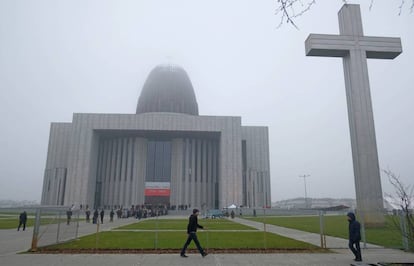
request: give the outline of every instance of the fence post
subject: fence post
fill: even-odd
[[[78,239],[79,222],[80,218],[79,220],[80,216],[80,210],[78,210],[77,215],[76,224],[76,228],[75,239]]]
[[[155,249],[159,248],[158,247],[158,212],[156,212],[156,224],[155,237],[154,241]]]
[[[367,247],[366,235],[365,226],[364,214],[361,215],[362,220],[361,225],[361,236],[363,243],[363,248],[366,249]]]
[[[99,223],[100,219],[98,218],[96,218],[96,223],[97,227],[96,234],[96,238],[95,249],[99,248],[98,247],[99,237]]]
[[[399,210],[400,221],[400,225],[402,236],[402,242],[404,250],[407,251],[409,250],[409,247],[407,235],[407,228],[406,221],[405,217],[404,212],[403,210]]]
[[[265,220],[266,216],[266,210],[264,207],[263,211],[264,211],[263,223],[264,239],[264,249],[268,248],[267,247],[266,234],[266,224]]]
[[[40,224],[40,216],[41,212],[40,208],[38,208],[36,209],[35,220],[33,234],[31,247],[31,251],[36,251],[37,249],[38,239]]]
[[[321,248],[326,248],[326,238],[324,232],[324,218],[323,211],[319,211],[320,228],[320,234]]]
[[[56,244],[59,243],[60,227],[60,222],[61,214],[62,214],[59,210],[58,213],[58,218],[57,223],[58,221],[58,226],[56,234]]]

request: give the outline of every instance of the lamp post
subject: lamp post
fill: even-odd
[[[306,180],[307,179],[305,178],[310,176],[310,174],[306,174],[302,175],[299,175],[300,178],[301,176],[304,180],[305,196],[305,207],[308,208],[307,192]]]

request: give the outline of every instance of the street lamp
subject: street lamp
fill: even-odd
[[[308,208],[307,193],[306,181],[306,177],[308,177],[311,175],[309,174],[305,174],[303,175],[299,175],[300,178],[301,176],[304,180],[305,196],[305,207]]]

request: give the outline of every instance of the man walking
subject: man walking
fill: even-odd
[[[189,222],[187,227],[187,231],[188,237],[181,251],[180,256],[185,258],[188,257],[185,253],[186,250],[191,241],[193,240],[197,247],[197,248],[202,256],[204,258],[207,254],[203,249],[200,244],[199,242],[196,234],[197,228],[199,228],[203,229],[203,226],[199,225],[198,222],[199,209],[194,209],[192,214],[189,218]]]
[[[21,226],[23,226],[23,231],[25,231],[26,224],[27,220],[27,215],[26,211],[22,211],[24,212],[20,213],[19,218],[19,223],[17,231],[19,231]]]
[[[349,223],[349,248],[353,253],[355,256],[355,261],[362,261],[362,259],[360,245],[361,236],[360,231],[360,223],[356,220],[355,215],[354,213],[350,212],[347,214],[347,218]]]

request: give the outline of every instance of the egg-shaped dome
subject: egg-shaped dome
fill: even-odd
[[[198,115],[198,106],[193,88],[190,80],[184,69],[175,65],[158,65],[150,73],[144,85],[139,98],[136,111],[136,114],[152,112],[166,112],[181,113],[193,115]]]

